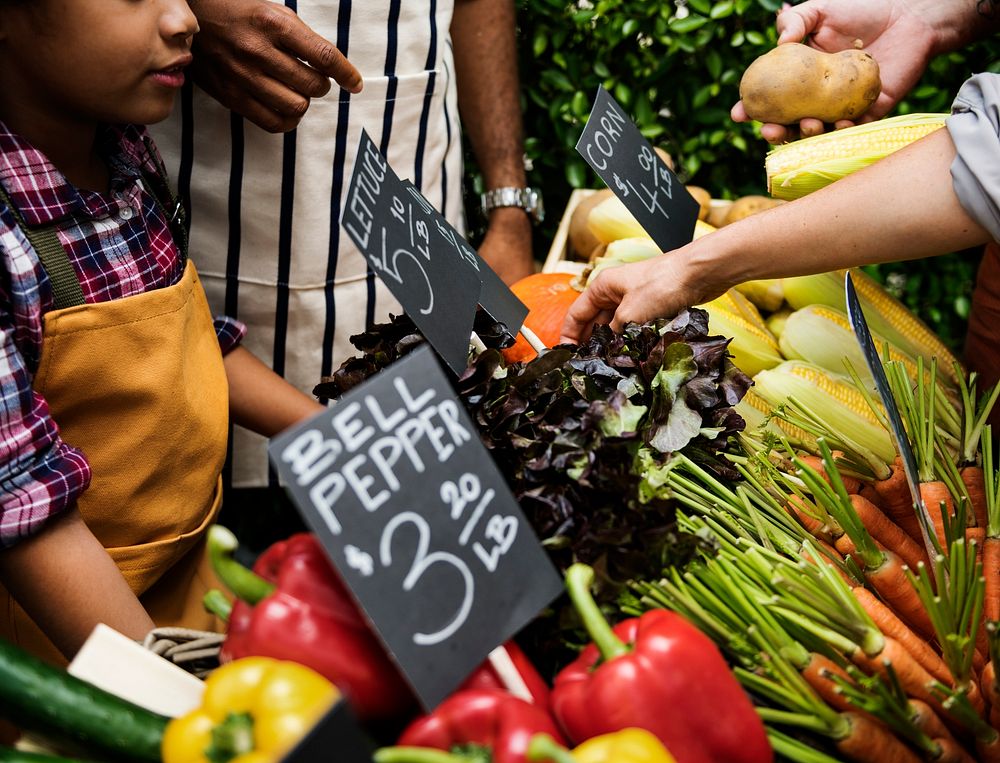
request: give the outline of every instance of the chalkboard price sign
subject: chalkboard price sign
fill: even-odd
[[[492,650],[516,633],[561,591],[562,583],[429,349],[419,348],[342,397],[334,407],[270,441],[269,456],[294,501],[426,708],[432,708],[453,691]]]
[[[465,370],[476,308],[480,297],[481,281],[473,264],[476,256],[473,250],[470,256],[457,246],[440,246],[438,227],[439,214],[416,189],[402,181],[394,172],[367,133],[363,132],[360,140],[358,158],[348,191],[342,223],[349,236],[427,339],[457,375]],[[472,257],[473,263],[464,261],[462,257]]]
[[[589,119],[576,146],[577,150],[621,200],[663,252],[675,249],[692,241],[700,205],[686,190],[678,178],[656,153],[624,110],[602,86],[598,91]]]
[[[459,253],[461,262],[475,271],[481,283],[481,289],[479,303],[494,320],[502,323],[507,327],[511,337],[515,338],[528,313],[528,309],[476,251],[441,214],[437,212],[410,182],[404,179],[404,183],[413,195],[423,199],[425,206],[432,210],[435,216],[435,225],[439,238],[439,242]]]

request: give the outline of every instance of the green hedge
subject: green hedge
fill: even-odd
[[[674,155],[682,180],[707,188],[717,199],[764,192],[763,156],[768,148],[753,125],[732,123],[728,112],[737,99],[740,76],[751,61],[775,45],[774,19],[780,0],[519,0],[520,73],[523,95],[527,155],[531,162],[530,181],[543,189],[550,216],[535,241],[537,255],[544,255],[572,188],[602,186],[574,149],[598,86],[603,85],[626,107],[644,135]],[[919,290],[932,288],[934,314],[920,308],[947,338],[961,336],[972,266],[942,268],[939,260],[880,269],[881,275],[899,271],[908,285],[905,297],[918,306],[929,302]],[[973,71],[1000,70],[998,55],[986,42],[935,60],[923,79],[897,111],[946,111],[958,87]],[[947,283],[938,283],[928,275],[941,269]]]

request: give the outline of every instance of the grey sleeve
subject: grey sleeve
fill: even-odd
[[[951,166],[953,186],[960,203],[969,215],[988,231],[994,240],[1000,241],[1000,74],[981,73],[967,80],[960,89],[952,106],[952,114],[946,119],[946,126],[956,147],[957,155]]]

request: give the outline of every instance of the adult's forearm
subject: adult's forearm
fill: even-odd
[[[515,5],[513,0],[456,0],[451,30],[453,42],[460,113],[463,121],[463,129],[469,139],[487,188],[526,185],[523,161],[523,133],[517,65],[515,25]]]
[[[963,249],[987,242],[991,236],[966,213],[954,192],[949,169],[956,152],[947,129],[942,129],[879,162],[806,197],[727,226],[687,247],[691,272],[717,274],[711,280],[734,284],[747,280],[800,275],[866,264],[921,258]],[[718,235],[722,240],[710,243]]]

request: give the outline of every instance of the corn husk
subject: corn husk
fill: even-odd
[[[779,341],[781,351],[785,358],[803,360],[826,369],[834,374],[847,375],[845,359],[850,363],[869,389],[874,389],[874,383],[846,314],[833,308],[822,305],[814,304],[795,311],[787,319]],[[912,381],[917,379],[917,364],[913,358],[873,330],[872,337],[881,355],[884,347],[888,346],[889,358],[901,362]]]
[[[745,296],[759,308],[768,312],[774,312],[784,304],[783,279],[759,279],[745,282],[737,285],[736,289]]]
[[[776,146],[766,155],[765,164],[769,193],[776,198],[788,200],[799,198],[867,166],[942,127],[948,114],[941,113],[903,115],[838,130]]]
[[[701,306],[709,312],[709,331],[714,334],[720,334],[731,339],[728,349],[736,366],[751,376],[764,369],[770,368],[781,362],[782,358],[776,341],[761,323],[759,325],[721,306],[719,299]]]
[[[599,241],[606,244],[617,240],[641,237],[649,239],[649,235],[617,196],[612,196],[599,203],[591,210],[587,220],[587,225],[590,230]],[[694,240],[717,229],[700,219],[696,223],[693,235]]]
[[[914,358],[922,356],[928,364],[932,358],[937,358],[939,371],[950,384],[955,385],[958,380],[954,365],[958,360],[932,330],[901,302],[891,295],[876,281],[860,269],[854,268],[851,273],[865,317],[871,329]],[[845,269],[815,275],[783,279],[786,301],[797,310],[815,303],[841,310],[845,309]]]
[[[754,392],[773,406],[778,406],[791,399],[821,419],[831,433],[835,433],[872,452],[886,462],[891,462],[895,456],[895,447],[888,431],[881,425],[862,395],[850,380],[815,365],[798,361],[786,361],[771,369],[762,371],[754,377]]]

